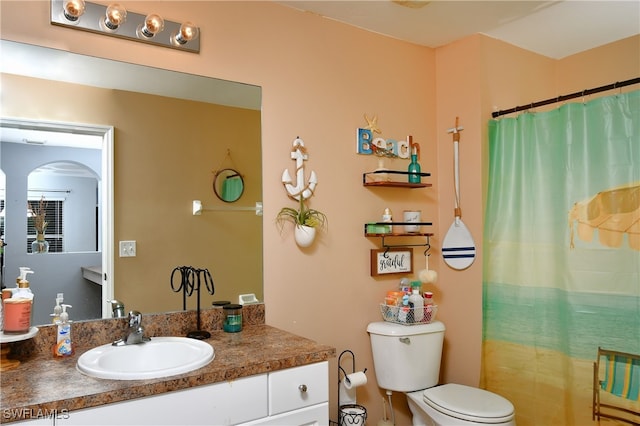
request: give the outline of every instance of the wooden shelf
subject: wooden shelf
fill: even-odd
[[[430,239],[434,234],[430,232],[417,232],[413,233],[405,232],[368,232],[368,229],[375,231],[385,230],[381,227],[392,225],[395,230],[408,225],[419,226],[431,226],[432,222],[372,222],[364,224],[364,233],[365,237],[374,237],[381,238],[381,246],[387,249],[397,247],[414,247],[419,246],[426,247],[425,254],[430,248]],[[368,187],[384,187],[407,188],[411,189],[420,188],[431,187],[432,184],[423,182],[415,183],[408,182],[408,175],[415,174],[407,171],[385,170],[375,170],[377,171],[363,173],[363,186]],[[418,244],[407,244],[391,245],[384,242],[387,237],[425,237],[427,242]],[[388,180],[390,175],[396,175],[403,176],[402,180]],[[432,174],[422,172],[418,174],[422,177],[428,177]]]
[[[382,239],[381,244],[384,248],[407,247],[416,247],[418,246],[430,248],[430,238],[435,234],[426,232],[410,233],[399,233],[395,232],[389,233],[367,233],[367,225],[374,225],[378,226],[385,225],[402,226],[406,224],[411,225],[429,226],[433,224],[430,222],[409,222],[411,223],[403,222],[376,222],[374,223],[365,224],[364,229],[364,233],[365,237],[377,237]],[[385,238],[389,237],[426,237],[426,242],[417,244],[403,244],[393,245],[385,243]]]
[[[371,180],[373,175],[379,175],[383,174],[392,175],[399,175],[408,176],[410,173],[406,171],[384,170],[378,170],[376,171],[363,173],[363,186],[368,187],[398,187],[414,189],[415,188],[420,188],[431,187],[432,184],[423,182],[417,183],[411,183],[407,181],[389,181]],[[421,177],[428,177],[432,175],[429,173],[419,173]]]
[[[433,185],[429,183],[413,183],[405,182],[383,181],[378,182],[365,182],[362,184],[366,187],[393,187],[416,188],[421,188],[430,187]]]

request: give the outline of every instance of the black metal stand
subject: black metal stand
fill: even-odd
[[[197,329],[188,333],[186,337],[202,340],[211,337],[210,333],[201,329],[200,302],[200,295],[201,285],[203,281],[209,294],[213,295],[215,291],[213,279],[208,269],[200,269],[189,266],[176,267],[172,272],[171,277],[171,287],[174,292],[178,292],[182,291],[183,295],[183,310],[186,310],[186,301],[187,297],[192,295],[196,290],[197,304]],[[179,285],[176,285],[177,277],[178,272],[180,276]]]
[[[340,402],[340,386],[341,382],[340,377],[340,373],[342,373],[345,381],[349,381],[346,371],[341,367],[342,357],[346,354],[350,354],[352,359],[352,373],[355,373],[355,354],[350,350],[345,350],[339,355],[338,362],[338,426],[361,426],[365,424],[367,416],[367,412],[364,406],[356,404],[346,404],[342,405]],[[362,371],[366,373],[367,369],[366,368]]]

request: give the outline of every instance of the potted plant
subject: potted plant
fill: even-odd
[[[294,225],[294,236],[297,244],[301,247],[307,247],[311,245],[315,238],[317,228],[325,229],[328,223],[328,220],[325,214],[317,210],[308,208],[304,202],[304,198],[300,196],[298,209],[287,207],[283,207],[277,215],[276,220],[281,232],[286,222],[292,222]]]
[[[49,244],[45,239],[45,233],[48,223],[46,220],[46,214],[47,204],[42,196],[35,208],[28,202],[28,206],[36,233],[36,238],[32,243],[32,253],[47,253],[49,248]]]

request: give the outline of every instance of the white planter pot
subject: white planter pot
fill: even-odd
[[[294,231],[294,237],[296,242],[299,247],[309,247],[313,242],[315,238],[316,234],[316,227],[311,227],[304,225],[296,225]]]

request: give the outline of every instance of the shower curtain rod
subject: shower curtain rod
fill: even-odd
[[[565,101],[566,100],[582,97],[601,92],[640,83],[640,77],[631,79],[620,82],[617,82],[607,85],[591,89],[587,89],[580,92],[576,92],[571,94],[558,96],[558,97],[519,106],[506,110],[497,111],[492,113],[492,117],[495,118],[500,116],[531,109],[537,107]]]

